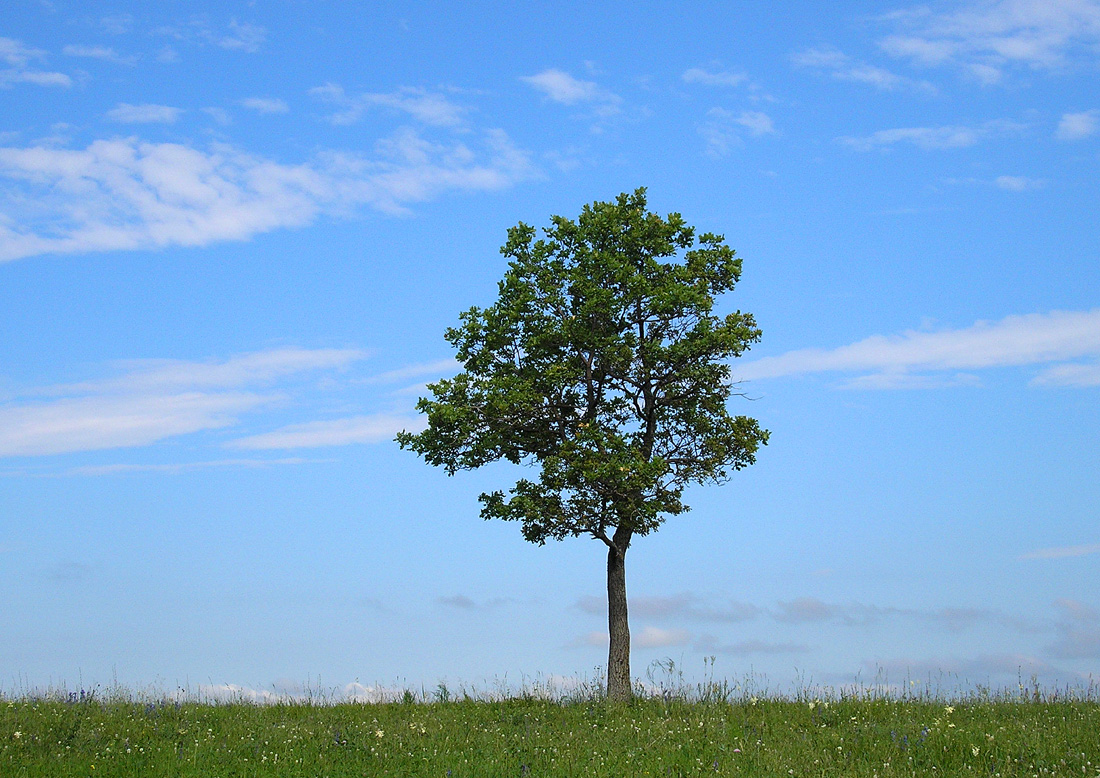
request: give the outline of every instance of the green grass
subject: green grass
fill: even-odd
[[[70,697],[0,699],[0,776],[82,776],[199,776],[213,778],[236,776],[565,776],[913,776],[1100,776],[1100,706],[1092,693],[1042,696],[971,695],[954,701],[866,694],[824,699],[713,695],[700,701],[659,695],[616,705],[594,696],[553,701],[531,697],[423,702],[407,694],[407,701],[370,704],[143,702],[124,698]]]

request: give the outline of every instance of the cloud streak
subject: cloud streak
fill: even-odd
[[[743,73],[736,73],[724,71],[711,72],[701,68],[691,68],[682,73],[682,80],[686,83],[696,83],[708,86],[727,87],[735,87],[748,81],[748,76]]]
[[[750,380],[828,372],[865,373],[860,387],[891,388],[913,386],[908,380],[926,378],[909,374],[923,371],[973,370],[1045,364],[1085,358],[1100,359],[1100,308],[1089,311],[1062,311],[1009,316],[997,322],[980,321],[967,328],[932,332],[910,331],[891,336],[877,335],[835,349],[802,349],[741,364],[736,367],[740,379]],[[1092,364],[1063,364],[1047,368],[1034,379],[1035,384],[1083,386],[1100,384],[1100,376]]]
[[[328,152],[307,163],[287,165],[251,155],[230,146],[216,145],[207,151],[176,143],[149,143],[133,138],[95,141],[84,150],[47,147],[0,148],[0,184],[6,183],[6,198],[0,199],[0,262],[38,255],[205,245],[221,241],[246,240],[259,233],[307,225],[323,213],[348,213],[362,204],[390,214],[408,213],[408,205],[451,191],[496,191],[537,175],[525,152],[515,147],[502,130],[487,131],[478,150],[461,143],[439,144],[427,141],[409,129],[378,142],[374,156]],[[166,120],[173,109],[159,106],[120,106],[119,121]]]
[[[993,120],[974,127],[961,125],[895,128],[877,131],[868,136],[857,137],[847,136],[839,138],[841,142],[861,151],[889,148],[901,144],[909,144],[924,150],[940,150],[970,147],[992,136],[1016,133],[1023,129],[1023,125],[1005,120]]]
[[[309,90],[311,95],[338,108],[337,112],[329,116],[329,121],[337,125],[349,125],[358,122],[367,111],[376,108],[387,109],[405,114],[419,122],[431,126],[455,128],[464,125],[465,108],[450,101],[442,94],[412,87],[405,87],[393,93],[362,93],[349,96],[342,87],[336,84],[329,83]]]
[[[836,48],[825,46],[805,50],[796,54],[792,58],[793,64],[799,67],[828,72],[835,80],[863,83],[884,91],[892,91],[900,89],[908,89],[934,95],[938,90],[928,81],[910,79],[879,67],[856,61]]]
[[[313,448],[364,443],[374,443],[392,439],[400,431],[419,432],[427,426],[424,417],[394,414],[374,414],[289,425],[270,432],[238,439],[228,444],[232,448],[255,450]]]
[[[170,106],[151,104],[134,105],[122,103],[106,113],[106,117],[113,122],[134,124],[139,123],[159,123],[170,124],[175,122],[182,113],[182,109]]]
[[[1039,549],[1019,556],[1021,560],[1040,559],[1056,559],[1073,558],[1100,553],[1100,543],[1082,545]]]
[[[983,84],[994,84],[1002,79],[1005,69],[1013,65],[1048,70],[1067,67],[1074,59],[1095,59],[1100,36],[1100,3],[1095,0],[984,0],[963,3],[954,10],[943,13],[931,12],[925,7],[888,14],[883,20],[897,24],[899,31],[880,40],[880,47],[887,53],[926,66],[953,65]]]
[[[550,100],[567,106],[588,105],[592,107],[596,115],[605,118],[620,113],[622,100],[619,96],[601,87],[595,82],[578,79],[563,70],[551,68],[531,76],[521,77],[521,81],[541,92]]]
[[[1100,130],[1100,110],[1093,109],[1087,111],[1075,113],[1065,113],[1060,120],[1056,133],[1057,139],[1065,141],[1077,141],[1093,136]]]
[[[53,387],[37,392],[56,399],[21,400],[0,405],[0,457],[40,456],[148,445],[167,438],[236,425],[239,416],[281,402],[281,393],[255,391],[256,385],[267,385],[279,378],[346,366],[363,355],[359,351],[323,349],[314,351],[288,348],[242,355],[220,362],[155,361],[131,363],[131,371],[112,379]]]
[[[0,68],[0,88],[7,88],[15,84],[25,83],[41,86],[53,86],[68,87],[72,85],[72,79],[65,73],[37,70],[29,65],[32,61],[45,59],[46,51],[30,47],[15,39],[0,37],[0,61],[9,67]]]

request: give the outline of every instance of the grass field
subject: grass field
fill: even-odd
[[[492,699],[454,698],[441,686],[430,702],[410,692],[403,701],[376,703],[285,702],[261,705],[243,702],[137,701],[125,695],[75,694],[0,698],[0,777],[26,776],[200,776],[210,778],[237,776],[521,776],[882,776],[1100,776],[1100,704],[1092,690],[1075,693],[972,694],[951,699],[867,693],[754,697],[711,685],[719,693],[645,696],[627,704],[612,704],[590,692],[551,699],[536,695]]]

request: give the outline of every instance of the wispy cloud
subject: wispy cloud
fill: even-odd
[[[736,656],[771,655],[807,653],[812,649],[804,644],[788,642],[774,642],[752,639],[729,644],[721,644],[714,637],[702,638],[697,647],[700,651],[720,653]]]
[[[654,627],[646,627],[631,635],[631,644],[638,648],[655,648],[686,645],[691,639],[690,633],[680,629],[667,630]],[[569,648],[600,647],[607,647],[609,640],[608,633],[604,631],[592,631],[577,637],[565,645]]]
[[[241,100],[240,103],[243,107],[256,111],[263,114],[280,114],[289,112],[289,107],[286,102],[281,99],[271,98],[252,97]]]
[[[680,629],[663,629],[651,626],[646,626],[636,635],[632,635],[632,643],[640,648],[651,648],[681,646],[688,644],[692,638],[688,631]]]
[[[98,22],[99,27],[109,34],[118,35],[122,35],[127,33],[132,29],[134,22],[134,16],[123,13],[108,15],[100,18]]]
[[[1068,659],[1100,659],[1100,612],[1084,603],[1069,599],[1061,599],[1056,604],[1062,615],[1057,624],[1057,639],[1048,649],[1056,657]]]
[[[596,82],[577,79],[565,71],[551,68],[531,76],[521,77],[521,80],[541,92],[550,100],[567,106],[582,105],[590,106],[597,115],[605,117],[619,113],[622,100],[619,96],[599,86]]]
[[[461,363],[452,358],[432,362],[419,364],[384,372],[361,380],[362,383],[397,383],[424,376],[439,375],[458,372],[462,367]]]
[[[712,600],[689,592],[668,596],[642,596],[629,598],[629,607],[632,614],[646,618],[675,620],[679,619],[717,623],[736,623],[752,620],[762,613],[762,609],[754,605],[733,600],[727,600],[716,603]],[[606,613],[606,600],[601,597],[582,597],[576,603],[576,607],[585,612],[594,615],[602,615]]]
[[[719,158],[727,156],[735,147],[742,145],[742,136],[746,132],[755,137],[771,134],[775,132],[774,123],[770,116],[761,111],[748,111],[734,112],[716,106],[708,111],[707,120],[698,127],[698,132],[706,143],[705,150],[708,156]]]
[[[0,37],[0,61],[7,64],[8,68],[0,68],[0,88],[6,88],[19,83],[27,83],[42,86],[53,86],[70,87],[73,80],[65,73],[38,70],[29,66],[32,61],[45,60],[46,51],[30,47],[15,39]]]
[[[1100,543],[1073,546],[1055,547],[1040,549],[1023,554],[1019,559],[1052,559],[1073,558],[1100,553]]]
[[[983,139],[993,136],[1018,133],[1025,128],[1018,123],[1002,120],[994,120],[975,127],[958,125],[931,127],[913,127],[882,130],[863,137],[841,137],[840,141],[852,147],[862,151],[887,148],[900,144],[910,144],[926,150],[939,150],[973,146]]]
[[[48,391],[117,392],[171,391],[183,388],[203,389],[218,388],[236,388],[248,385],[266,385],[279,378],[308,371],[341,369],[366,357],[366,352],[356,349],[308,349],[297,347],[283,347],[239,355],[225,360],[192,361],[159,359],[129,360],[114,363],[126,372],[118,377],[71,384]]]
[[[138,464],[122,463],[94,466],[80,466],[64,471],[61,475],[74,476],[107,476],[137,473],[153,473],[176,474],[213,469],[239,468],[258,469],[276,466],[289,466],[328,461],[295,457],[271,459],[226,459],[207,461],[159,464]]]
[[[1041,189],[1046,183],[1040,179],[1034,179],[1022,176],[1014,176],[1004,175],[996,178],[994,183],[998,188],[1009,191],[1020,192],[1037,189]]]
[[[307,225],[323,212],[346,214],[361,204],[392,214],[408,213],[408,205],[451,191],[496,191],[537,175],[526,152],[514,146],[503,130],[486,131],[480,146],[432,143],[409,129],[378,142],[373,156],[326,151],[307,163],[287,165],[260,158],[223,144],[206,151],[175,143],[150,144],[134,138],[95,141],[83,151],[50,147],[0,148],[0,175],[21,190],[21,195],[0,203],[0,262],[42,254],[203,245],[226,240],[243,240],[274,229]]]
[[[375,414],[289,425],[271,432],[238,439],[227,444],[231,447],[251,450],[312,448],[367,443],[374,443],[392,439],[397,433],[405,430],[418,432],[427,426],[422,416],[386,414]]]
[[[971,370],[1042,364],[1085,358],[1100,359],[1100,308],[1089,311],[1064,311],[1009,316],[997,322],[980,321],[967,328],[929,332],[911,331],[889,336],[877,335],[834,349],[802,349],[741,364],[735,367],[742,379],[757,379],[825,372],[868,373],[883,378],[906,377],[913,371]],[[1067,366],[1061,365],[1046,370],[1035,379],[1036,383],[1078,385],[1072,379],[1082,377],[1061,373]]]
[[[1100,129],[1100,110],[1094,109],[1083,112],[1063,114],[1056,132],[1056,137],[1061,140],[1070,141],[1081,140],[1095,135]]]
[[[905,89],[932,94],[938,91],[930,82],[923,80],[915,80],[869,64],[855,60],[834,47],[825,46],[805,50],[792,55],[792,61],[795,66],[828,72],[834,79],[866,84],[884,91],[891,91]]]
[[[225,49],[242,51],[248,53],[256,53],[267,38],[267,28],[248,23],[240,23],[233,19],[229,24],[229,32],[218,34],[207,31],[205,35],[210,41]]]
[[[879,41],[881,48],[889,54],[929,66],[951,64],[982,83],[991,84],[1001,80],[1007,67],[1021,65],[1033,69],[1063,68],[1076,58],[1095,60],[1100,40],[1100,2],[1094,0],[972,0],[942,13],[930,11],[927,6],[888,14],[883,20],[898,26],[898,32]]]
[[[272,398],[253,393],[223,392],[211,394],[195,392],[149,396],[104,396],[72,398],[0,408],[0,456],[34,456],[148,445],[165,438],[229,426],[234,423],[238,414],[255,409],[271,402]]]
[[[267,386],[275,379],[308,372],[342,367],[361,357],[361,351],[280,349],[237,356],[220,362],[163,361],[133,364],[130,370],[115,378],[53,387],[36,392],[55,399],[19,399],[0,404],[0,456],[36,456],[149,445],[165,438],[232,426],[242,414],[273,405],[282,399],[278,393],[256,391],[255,386]]]
[[[165,105],[149,104],[136,105],[125,103],[121,103],[106,113],[106,117],[112,121],[120,123],[163,123],[170,124],[175,122],[182,113],[182,109]]]
[[[426,125],[444,127],[459,127],[463,125],[466,108],[449,100],[442,94],[412,87],[404,87],[396,92],[388,93],[362,93],[349,96],[340,85],[330,83],[310,90],[311,95],[340,109],[328,118],[335,125],[349,125],[359,121],[368,110],[381,108],[405,114]]]
[[[743,73],[737,73],[726,71],[711,71],[701,68],[691,68],[682,73],[682,80],[687,83],[695,83],[709,86],[728,87],[738,86],[748,81],[748,75]]]
[[[137,60],[135,56],[123,56],[117,53],[113,48],[97,45],[72,44],[64,47],[61,52],[68,56],[96,59],[123,65],[134,65]]]

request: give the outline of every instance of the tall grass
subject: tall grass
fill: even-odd
[[[442,683],[431,693],[404,690],[397,701],[352,704],[321,696],[264,704],[179,698],[142,699],[121,692],[28,694],[0,699],[0,776],[310,776],[682,776],[686,775],[789,776],[1100,776],[1100,707],[1095,688],[1048,692],[1023,684],[1012,692],[979,690],[948,698],[930,693],[888,693],[878,686],[840,690],[804,689],[788,695],[758,693],[753,684],[708,680],[700,684],[676,686],[666,681],[639,685],[640,696],[632,703],[608,703],[594,683],[556,694],[551,684],[527,684],[512,696],[451,691]]]

